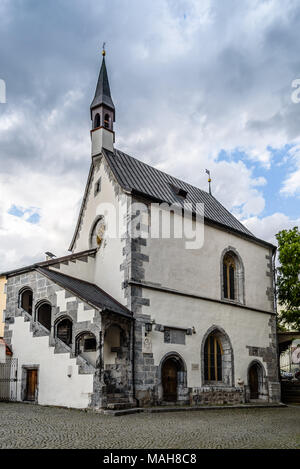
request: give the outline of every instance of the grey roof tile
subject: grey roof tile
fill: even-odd
[[[124,306],[103,290],[96,285],[77,278],[73,277],[42,267],[38,267],[37,270],[54,282],[66,289],[74,293],[74,296],[77,296],[91,304],[103,310],[107,310],[127,317],[132,318],[131,312]]]
[[[254,235],[221,204],[217,199],[205,191],[161,171],[118,150],[113,153],[107,150],[102,149],[114,174],[120,185],[125,189],[135,191],[147,197],[173,204],[183,206],[184,201],[193,204],[194,210],[197,203],[204,203],[204,215],[205,219],[216,223],[249,236],[254,237]],[[172,186],[182,189],[188,193],[185,199],[178,196],[172,188]]]

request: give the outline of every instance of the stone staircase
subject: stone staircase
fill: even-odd
[[[128,409],[136,407],[136,404],[130,402],[129,397],[122,393],[110,393],[112,394],[107,394],[107,404],[106,408],[110,410],[119,410]]]
[[[78,374],[94,374],[96,370],[94,366],[81,356],[80,355],[76,356],[70,347],[58,338],[54,338],[50,336],[50,331],[41,324],[37,322],[33,322],[32,318],[29,314],[23,311],[24,322],[30,322],[30,331],[32,332],[32,336],[35,337],[49,336],[49,347],[54,347],[54,353],[57,354],[65,353],[69,353],[70,358],[76,358],[76,363],[78,366]]]

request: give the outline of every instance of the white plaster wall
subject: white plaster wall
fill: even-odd
[[[204,226],[204,243],[201,249],[185,249],[185,239],[147,239],[147,246],[143,247],[142,252],[150,257],[149,263],[144,262],[145,274],[145,280],[170,288],[216,299],[221,299],[220,264],[221,255],[224,249],[230,246],[235,248],[241,256],[245,270],[245,291],[246,305],[263,310],[270,311],[270,303],[266,294],[267,288],[271,286],[270,278],[266,275],[268,261],[265,256],[269,254],[269,249],[232,234],[207,225]]]
[[[100,164],[94,171],[91,181],[90,189],[86,204],[81,227],[75,246],[74,252],[82,251],[90,248],[90,233],[97,216],[104,215],[107,228],[106,233],[106,237],[96,255],[92,282],[96,284],[123,304],[126,304],[122,287],[122,283],[124,279],[124,273],[119,269],[123,261],[123,243],[117,229],[116,236],[108,236],[107,233],[110,227],[108,226],[109,218],[105,212],[107,210],[103,204],[107,204],[107,208],[111,208],[117,219],[122,218],[126,205],[126,195],[122,194],[121,196],[124,203],[122,205],[116,196],[113,185],[104,169],[104,161],[102,160]],[[101,190],[95,197],[94,192],[94,186],[101,176]],[[121,231],[120,235],[125,234]],[[120,216],[119,211],[123,213]]]
[[[78,374],[78,367],[76,364],[76,358],[71,359],[69,353],[63,354],[54,354],[54,347],[49,347],[49,337],[33,337],[30,331],[30,322],[24,322],[24,317],[16,317],[14,324],[10,325],[10,330],[13,332],[12,337],[13,358],[18,358],[18,376],[20,380],[22,376],[22,366],[39,365],[38,378],[38,403],[42,405],[51,405],[64,406],[76,408],[84,408],[88,407],[91,395],[93,391],[93,374]],[[18,384],[18,400],[21,400],[21,386]],[[70,367],[72,367],[72,377],[67,376],[70,371]]]
[[[268,347],[269,343],[270,328],[268,324],[270,315],[227,305],[218,304],[211,302],[143,289],[143,297],[150,299],[150,306],[144,309],[144,313],[150,314],[157,324],[185,329],[195,327],[196,334],[186,336],[186,345],[164,343],[164,333],[153,330],[150,334],[155,365],[158,365],[167,352],[177,351],[185,361],[187,368],[188,386],[195,387],[201,387],[201,346],[203,338],[207,331],[214,324],[224,329],[230,339],[234,355],[235,385],[240,377],[247,384],[247,367],[254,357],[249,356],[249,351],[246,346]],[[199,364],[199,370],[193,371],[192,364]]]
[[[100,129],[94,130],[91,133],[92,156],[99,154],[101,152],[102,148],[105,148],[109,150],[109,151],[113,151],[114,134],[111,132],[103,128],[98,128]]]
[[[93,282],[94,280],[95,258],[90,256],[87,258],[87,262],[77,259],[68,262],[68,265],[60,263],[59,268],[53,266],[49,266],[49,269],[57,272],[90,282]]]

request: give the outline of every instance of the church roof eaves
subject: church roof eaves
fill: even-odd
[[[44,267],[53,266],[60,263],[66,262],[70,260],[80,259],[80,258],[88,256],[95,256],[97,249],[90,249],[87,250],[71,254],[64,256],[58,258],[56,257],[52,259],[36,263],[6,272],[0,273],[0,276],[4,276],[8,277],[16,275],[21,274],[34,270],[38,267]]]

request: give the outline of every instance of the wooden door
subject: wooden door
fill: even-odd
[[[33,369],[31,370],[27,370],[27,379],[26,396],[26,400],[31,401],[35,401],[36,396],[37,382],[37,369]]]
[[[249,378],[250,394],[250,398],[253,399],[258,399],[258,372],[257,367],[256,365],[252,365],[249,371]]]
[[[173,360],[169,359],[165,363],[163,367],[162,375],[163,395],[163,399],[169,401],[177,401],[177,365]]]

